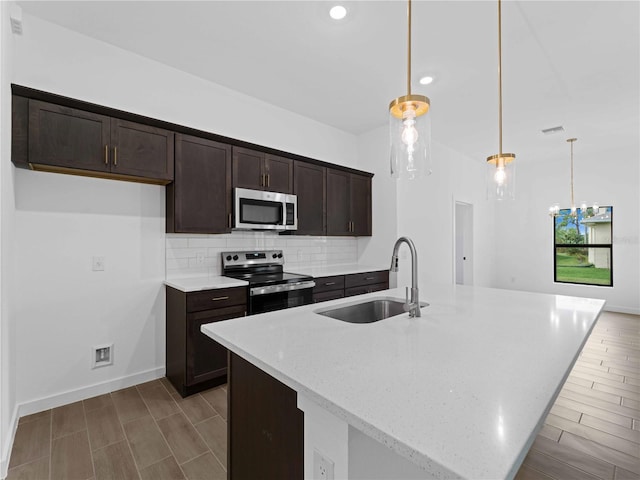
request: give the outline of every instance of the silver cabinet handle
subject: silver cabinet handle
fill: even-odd
[[[374,277],[366,277],[365,280],[373,280],[376,278]]]
[[[326,281],[325,286],[328,286],[335,285],[336,282],[327,282]]]
[[[215,301],[226,300],[230,298],[227,296],[222,296],[220,297],[216,297],[212,298],[212,301]]]

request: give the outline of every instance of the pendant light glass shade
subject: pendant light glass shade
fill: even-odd
[[[431,138],[431,122],[430,117],[427,113],[429,108],[429,98],[419,95],[408,95],[394,100],[390,106],[390,117],[389,121],[391,150],[390,155],[391,176],[397,178],[414,179],[431,173],[431,153],[430,148]]]
[[[515,177],[516,169],[515,154],[509,153],[497,154],[487,158],[486,165],[487,198],[493,200],[511,200],[515,199]]]
[[[487,198],[491,200],[511,200],[515,199],[515,171],[516,165],[514,153],[503,153],[503,146],[502,112],[503,108],[502,95],[502,37],[501,0],[498,0],[498,79],[499,101],[499,153],[488,157],[486,162],[487,168],[486,180],[487,188]]]
[[[431,153],[430,149],[431,137],[431,129],[429,112],[430,106],[430,99],[423,95],[411,94],[411,0],[408,0],[408,14],[407,83],[407,94],[392,100],[389,106],[390,146],[390,168],[392,177],[399,178],[414,179],[431,173]]]

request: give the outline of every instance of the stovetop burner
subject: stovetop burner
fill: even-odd
[[[281,250],[274,250],[272,251],[260,251],[226,252],[222,252],[223,270],[223,275],[234,278],[244,280],[249,282],[250,287],[254,287],[301,282],[312,280],[313,276],[283,272],[284,257]]]

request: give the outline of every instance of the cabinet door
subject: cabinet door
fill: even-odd
[[[371,178],[366,176],[351,174],[350,177],[351,182],[350,187],[351,222],[351,233],[357,236],[372,236],[371,199]]]
[[[304,475],[304,413],[297,408],[297,396],[296,392],[242,358],[231,352],[229,371],[229,393],[228,478],[235,480],[276,479],[302,479]]]
[[[293,193],[293,160],[267,154],[265,157],[264,168],[265,180],[265,190],[289,194]]]
[[[205,324],[244,316],[247,308],[243,305],[187,314],[187,352],[186,385],[189,386],[227,374],[227,349],[200,331],[201,326]]]
[[[233,188],[243,188],[261,190],[265,190],[265,175],[263,169],[265,155],[264,153],[238,147],[233,147]]]
[[[167,231],[179,233],[223,233],[232,231],[230,220],[232,209],[231,176],[231,146],[196,137],[176,134],[175,156],[175,176],[173,184],[167,187]]]
[[[350,174],[345,172],[327,168],[326,204],[327,206],[326,215],[327,235],[331,235],[335,236],[342,235],[353,235],[350,231],[350,197],[349,192]]]
[[[174,168],[174,133],[163,129],[118,119],[111,119],[111,144],[113,148],[111,166],[111,173],[136,176],[138,177],[172,181]]]
[[[304,162],[296,161],[294,164],[294,192],[297,196],[298,216],[298,228],[295,235],[326,235],[326,168]]]
[[[29,100],[29,163],[77,169],[104,172],[109,172],[110,168],[108,149],[110,134],[110,118],[105,116],[65,107],[35,100]]]

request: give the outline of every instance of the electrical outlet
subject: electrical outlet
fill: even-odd
[[[113,344],[109,344],[105,345],[94,346],[92,349],[92,368],[95,368],[114,364],[113,363]]]
[[[92,259],[92,270],[95,271],[104,271],[105,269],[105,257],[103,256],[93,256]]]
[[[320,453],[314,449],[314,456],[313,467],[314,471],[313,480],[334,480],[334,462]]]
[[[196,255],[196,264],[200,265],[204,265],[205,263],[205,254],[202,252],[197,252]]]

